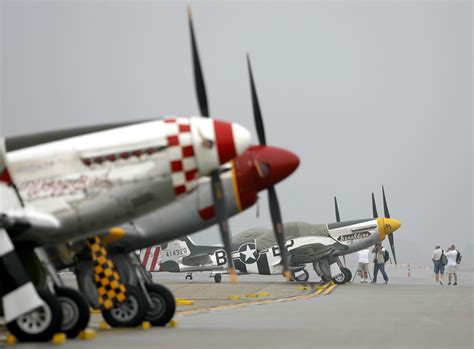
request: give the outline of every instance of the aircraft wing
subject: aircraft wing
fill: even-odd
[[[337,251],[346,251],[349,247],[343,244],[342,244],[330,237],[317,236],[307,237],[296,239],[294,239],[294,245],[288,247],[291,264],[297,264],[310,263],[325,256],[330,255]]]
[[[190,266],[197,266],[202,265],[211,264],[212,262],[211,256],[208,254],[197,254],[193,255],[190,255],[182,258],[181,262],[183,265]]]

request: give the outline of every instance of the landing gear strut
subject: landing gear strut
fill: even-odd
[[[110,310],[102,312],[104,318],[110,326],[115,327],[119,326],[126,327],[137,326],[144,320],[148,321],[154,326],[164,326],[171,320],[175,313],[176,308],[174,296],[166,287],[152,282],[147,276],[145,270],[137,257],[133,252],[129,254],[115,254],[110,256],[117,271],[120,277],[120,281],[126,285],[127,293],[127,298],[124,302],[118,303]],[[99,307],[97,300],[97,289],[92,276],[94,272],[93,270],[92,263],[88,262],[80,265],[78,269],[77,278],[82,292],[86,293],[89,303],[94,307]]]
[[[88,303],[82,294],[72,288],[64,287],[64,284],[62,280],[59,276],[56,269],[49,259],[43,248],[37,248],[35,253],[41,266],[47,274],[47,280],[46,284],[50,285],[50,290],[55,292],[56,300],[60,306],[62,315],[62,322],[59,331],[65,333],[68,338],[76,338],[80,332],[86,328],[90,319],[90,313]]]
[[[313,262],[313,267],[315,271],[321,278],[322,282],[327,282],[332,281],[337,284],[343,284],[348,282],[352,280],[352,275],[351,271],[343,266],[338,257],[332,256],[327,256],[329,257],[322,258],[315,262]]]

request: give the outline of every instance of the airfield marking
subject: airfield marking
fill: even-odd
[[[312,298],[324,295],[329,295],[337,286],[337,284],[327,283],[322,286],[317,288],[316,291],[308,294],[276,299],[262,300],[257,301],[243,302],[236,304],[231,304],[204,308],[191,310],[181,311],[177,311],[176,314],[183,316],[192,315],[216,311],[232,309],[240,308],[249,306],[254,305],[259,305],[277,303],[281,303]]]

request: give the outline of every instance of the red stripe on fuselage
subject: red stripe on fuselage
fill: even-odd
[[[218,121],[214,121],[215,137],[218,153],[220,164],[224,163],[233,158],[237,155],[233,135],[232,128],[231,124]]]
[[[160,252],[160,246],[158,245],[155,249],[154,254],[151,265],[150,271],[155,271],[156,265]]]
[[[146,271],[146,268],[149,257],[151,250],[151,249],[149,246],[147,249],[146,247],[144,258],[142,262],[142,264]]]

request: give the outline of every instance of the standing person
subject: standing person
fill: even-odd
[[[374,260],[374,272],[373,281],[370,283],[375,284],[377,281],[377,275],[379,270],[380,270],[384,279],[385,283],[386,284],[387,284],[389,280],[388,276],[385,271],[385,264],[388,259],[388,253],[383,247],[380,243],[377,243],[371,253],[375,253]]]
[[[368,276],[369,258],[369,253],[370,253],[369,249],[365,249],[358,252],[358,263],[359,261],[358,268],[359,274],[361,278],[361,283],[367,283]]]
[[[456,275],[457,267],[457,262],[458,254],[459,252],[455,249],[455,245],[453,243],[448,249],[447,254],[446,252],[447,261],[447,265],[446,269],[448,274],[448,285],[452,285],[451,284],[452,275],[454,275],[454,286],[457,285],[457,273]]]
[[[441,249],[439,245],[436,245],[432,257],[432,259],[434,266],[435,279],[437,283],[439,282],[442,286],[443,284],[443,279],[444,275],[445,265],[447,263],[447,259],[445,254],[443,250]]]

